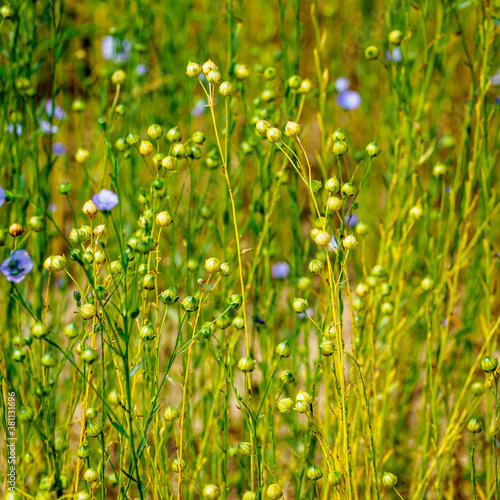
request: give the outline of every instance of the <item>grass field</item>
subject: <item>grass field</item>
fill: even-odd
[[[254,500],[300,499],[343,500],[500,499],[497,457],[500,401],[498,397],[500,228],[499,215],[500,3],[496,0],[322,0],[222,0],[108,1],[15,0],[0,7],[0,449],[0,491],[5,499]]]

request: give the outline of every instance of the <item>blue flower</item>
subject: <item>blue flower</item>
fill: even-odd
[[[338,250],[338,243],[333,235],[331,236],[331,240],[329,244],[329,250],[333,252]]]
[[[96,194],[92,197],[92,201],[99,210],[107,211],[111,211],[118,203],[118,198],[117,194],[112,191],[106,189],[102,189],[99,193]]]
[[[0,186],[0,207],[5,202],[6,198],[5,190]]]
[[[341,93],[345,91],[349,88],[350,83],[348,79],[345,77],[340,77],[335,81],[334,85],[337,92]]]
[[[288,277],[290,270],[290,265],[286,262],[278,262],[280,263],[273,264],[271,270],[271,275],[273,278],[280,279],[285,279]]]
[[[142,63],[141,63],[136,66],[136,74],[140,76],[142,76],[146,74],[147,72],[147,68],[146,64]]]
[[[336,101],[337,103],[343,110],[352,110],[356,109],[360,106],[361,102],[361,98],[358,92],[351,90],[346,90],[337,95]]]
[[[52,150],[55,156],[65,156],[67,152],[67,148],[66,147],[63,143],[57,142],[55,142],[52,146]]]
[[[393,60],[395,62],[401,62],[402,60],[402,56],[401,49],[398,47],[394,47],[392,50],[392,55],[390,50],[386,50],[386,60],[389,61]]]
[[[265,325],[265,321],[262,318],[258,317],[259,318],[255,318],[257,319],[255,320],[257,324],[264,325]]]
[[[26,250],[17,250],[10,253],[10,257],[3,262],[0,266],[0,272],[6,277],[8,281],[15,283],[20,283],[31,270],[33,269],[34,265]]]
[[[22,124],[18,123],[16,124],[10,124],[5,127],[5,130],[11,134],[13,134],[15,130],[15,132],[17,136],[21,136],[22,134],[23,129]]]
[[[131,54],[131,50],[132,46],[130,41],[125,39],[121,43],[119,39],[107,34],[102,40],[101,45],[101,51],[102,55],[105,60],[111,60],[112,62],[119,63],[126,62],[130,58]]]
[[[190,114],[194,117],[198,117],[202,115],[206,109],[207,104],[208,106],[208,102],[204,99],[199,99],[193,108]]]
[[[52,128],[50,124],[47,120],[41,119],[39,121],[40,129],[46,134],[53,134],[57,133],[59,129],[57,125],[53,125]]]
[[[58,105],[56,103],[55,108],[54,108],[52,99],[48,99],[45,105],[45,109],[47,116],[51,117],[53,112],[53,118],[60,120],[66,118],[66,114],[64,110]]]
[[[348,224],[348,227],[352,228],[356,226],[358,224],[359,220],[359,218],[357,214],[356,213],[352,213],[346,217],[344,221],[344,225]]]
[[[313,310],[310,308],[309,308],[304,312],[306,313],[301,313],[297,314],[297,317],[301,319],[305,318],[307,316],[312,317],[313,315]]]
[[[490,82],[492,86],[496,86],[500,84],[500,71],[498,71],[490,78]]]

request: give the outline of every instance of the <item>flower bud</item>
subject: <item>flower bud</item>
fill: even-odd
[[[295,122],[289,121],[288,121],[285,127],[285,134],[289,137],[294,138],[299,136],[301,132],[301,128],[299,124]]]
[[[97,212],[97,208],[94,203],[90,200],[86,202],[82,208],[82,212],[86,215],[90,217],[93,217]]]
[[[330,485],[334,486],[338,486],[342,483],[343,479],[343,475],[341,471],[334,470],[329,473],[328,477],[328,481]]]
[[[281,131],[277,128],[272,127],[274,128],[268,128],[266,131],[266,136],[267,140],[271,143],[275,143],[281,140],[282,135]]]
[[[226,81],[220,84],[219,89],[219,93],[224,96],[227,97],[233,94],[234,93],[234,89],[233,85],[230,82]]]
[[[220,72],[218,70],[214,69],[209,72],[207,76],[207,80],[208,82],[213,84],[217,84],[221,81],[222,77]]]
[[[225,277],[229,276],[231,272],[231,270],[230,266],[228,262],[221,264],[220,274]]]
[[[358,244],[358,241],[355,236],[351,234],[343,239],[342,243],[344,247],[348,250],[354,250]]]
[[[341,193],[343,197],[350,197],[354,196],[356,192],[356,188],[355,184],[351,182],[348,182],[343,184],[341,189]]]
[[[221,264],[218,258],[210,258],[205,260],[205,262],[204,267],[206,271],[212,274],[219,272],[221,268]]]
[[[316,481],[322,478],[323,477],[323,473],[319,467],[315,466],[310,466],[312,467],[309,467],[306,473],[308,479],[312,481]]]
[[[220,496],[220,490],[216,485],[210,484],[208,484],[203,487],[203,497],[209,500],[214,500]]]
[[[372,46],[369,46],[365,49],[364,54],[367,59],[372,60],[377,59],[379,55],[379,50],[376,46],[370,45]]]
[[[382,481],[383,485],[388,488],[393,488],[397,483],[397,477],[393,474],[389,472],[384,472],[383,474]]]
[[[368,144],[366,148],[366,152],[369,156],[373,158],[377,156],[381,153],[381,149],[380,148],[376,142],[371,142],[373,143]]]
[[[116,85],[121,85],[125,83],[126,79],[126,75],[125,71],[121,70],[117,70],[112,74],[111,79],[112,83]]]
[[[188,77],[193,78],[197,78],[200,74],[202,71],[202,69],[199,64],[198,64],[194,62],[189,62],[187,66],[186,73]]]
[[[267,131],[270,127],[270,123],[265,120],[259,120],[255,125],[257,133],[262,136],[266,135]]]
[[[340,184],[338,178],[335,176],[326,181],[325,185],[325,189],[329,192],[332,193],[336,193],[338,192],[340,188]]]
[[[245,373],[249,373],[255,370],[255,364],[256,364],[255,360],[248,356],[241,357],[237,364],[237,367],[241,372]]]
[[[152,154],[155,150],[154,146],[151,142],[147,141],[141,141],[139,145],[139,153],[143,156],[148,156]]]
[[[498,362],[497,358],[489,356],[486,356],[481,362],[481,366],[482,368],[485,373],[494,373],[498,366]]]
[[[202,71],[205,76],[207,76],[210,72],[211,71],[217,69],[217,67],[215,63],[209,59],[209,60],[205,62],[202,66]]]
[[[314,239],[315,242],[318,246],[322,247],[327,246],[330,244],[331,240],[331,236],[327,231],[323,230],[318,230],[315,234]]]
[[[165,409],[163,416],[167,422],[172,422],[176,420],[180,417],[180,413],[179,412],[175,407],[170,406]]]
[[[182,301],[181,306],[183,310],[189,313],[196,311],[198,308],[198,303],[196,299],[192,296],[188,296]]]
[[[285,385],[287,385],[294,382],[295,380],[294,376],[290,370],[285,370],[281,372],[280,377],[280,381]]]
[[[291,350],[289,345],[287,341],[285,340],[277,345],[275,349],[275,354],[281,358],[287,358],[291,355]]]
[[[239,63],[235,65],[234,70],[235,77],[241,80],[247,79],[250,75],[250,69],[244,64]]]
[[[177,160],[178,159],[173,156],[167,156],[163,158],[161,163],[163,168],[168,171],[171,171],[175,169],[177,164]]]
[[[283,398],[278,401],[277,406],[278,409],[280,413],[284,414],[288,414],[292,411],[294,404],[293,400],[290,398]]]
[[[46,270],[50,272],[58,271],[62,271],[66,265],[67,262],[65,256],[55,255],[50,257],[49,257],[45,260],[43,265]]]
[[[277,500],[283,496],[283,491],[281,487],[277,484],[272,484],[267,488],[266,493],[267,495],[270,500]]]
[[[394,30],[389,33],[388,37],[389,43],[390,43],[394,45],[400,45],[403,39],[403,33],[399,30]]]
[[[173,221],[171,216],[168,211],[163,211],[159,213],[158,213],[156,217],[156,224],[160,226],[161,227],[166,227],[170,225]]]

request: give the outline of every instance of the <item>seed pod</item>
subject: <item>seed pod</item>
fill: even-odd
[[[101,432],[101,427],[97,424],[93,422],[88,422],[87,424],[87,428],[86,432],[87,436],[92,437],[97,437]]]
[[[373,143],[368,144],[366,148],[366,153],[372,158],[376,157],[377,156],[381,153],[381,149],[380,148],[376,142],[371,142]]]
[[[329,196],[328,200],[326,205],[329,212],[337,212],[341,209],[343,205],[343,200],[336,196]]]
[[[82,212],[86,215],[90,217],[92,217],[96,214],[98,210],[96,206],[92,201],[91,199],[84,204],[82,208]]]
[[[245,325],[244,318],[243,316],[237,316],[233,319],[232,324],[237,330],[241,330],[243,329]]]
[[[322,355],[326,357],[331,356],[333,353],[335,349],[334,350],[334,345],[332,341],[327,339],[328,340],[322,340],[324,341],[320,344],[319,349]]]
[[[328,476],[328,480],[329,484],[335,486],[339,486],[343,481],[343,476],[342,472],[335,470],[330,472]]]
[[[208,499],[209,500],[214,500],[220,496],[220,490],[216,485],[210,484],[208,484],[203,487],[203,491],[202,491],[204,498]]]
[[[247,491],[243,494],[242,499],[243,500],[255,500],[257,499],[257,495],[253,492],[251,491]]]
[[[273,128],[268,128],[266,131],[266,136],[267,140],[271,143],[275,143],[281,140],[282,134],[280,130],[278,128],[272,127]]]
[[[153,124],[148,127],[148,129],[147,133],[149,138],[153,140],[157,140],[161,138],[163,135],[163,130],[161,126],[157,124]]]
[[[222,314],[216,318],[215,323],[216,326],[221,329],[225,329],[229,327],[232,323],[231,320],[227,314]]]
[[[186,74],[191,78],[197,78],[200,74],[202,71],[202,69],[199,64],[198,64],[194,62],[189,62],[186,69]]]
[[[399,30],[394,30],[389,33],[388,37],[389,43],[390,43],[394,45],[400,45],[403,39],[403,33]]]
[[[498,362],[497,358],[489,356],[486,356],[481,362],[481,366],[482,368],[485,373],[494,373],[498,366]]]
[[[228,262],[224,263],[222,263],[221,266],[220,272],[222,276],[226,277],[230,275],[231,271],[230,266]]]
[[[184,469],[186,465],[185,461],[184,460],[180,460],[177,458],[175,459],[174,459],[171,465],[171,470],[176,473],[177,473]]]
[[[152,340],[155,336],[154,327],[150,324],[145,324],[141,329],[139,335],[141,339],[145,342]]]
[[[397,477],[393,474],[389,472],[384,472],[383,474],[382,481],[384,486],[388,488],[393,488],[397,483]]]
[[[90,468],[86,470],[83,477],[85,478],[83,479],[89,483],[93,483],[96,482],[99,476],[97,471],[93,468]]]
[[[218,70],[214,69],[209,72],[207,76],[206,74],[207,80],[208,82],[213,84],[217,84],[221,81],[222,77],[220,72]]]
[[[377,59],[379,55],[379,50],[376,46],[370,45],[372,46],[369,46],[365,49],[364,54],[367,59],[372,60]]]
[[[297,313],[305,313],[306,311],[309,307],[308,301],[306,299],[298,298],[294,298],[292,306],[293,306],[293,310]]]
[[[164,414],[165,421],[172,422],[176,420],[180,417],[180,413],[179,412],[175,407],[170,406],[165,409]]]
[[[89,320],[95,317],[97,310],[96,312],[96,307],[92,304],[86,303],[79,310],[80,314],[84,320]]]
[[[294,138],[299,136],[301,132],[301,128],[299,124],[295,122],[289,121],[288,121],[285,127],[285,129],[284,133],[289,137]]]
[[[235,65],[234,70],[235,77],[241,80],[247,79],[250,75],[250,69],[244,64],[239,63]]]
[[[40,321],[37,321],[32,327],[30,331],[33,336],[38,339],[45,337],[48,332],[48,329],[44,323]]]
[[[356,193],[356,188],[355,184],[351,182],[344,183],[341,189],[341,193],[343,197],[351,197],[355,195]]]
[[[234,93],[234,89],[233,85],[230,82],[226,81],[220,84],[219,89],[219,93],[224,96],[227,97],[233,94]]]
[[[258,120],[255,126],[257,133],[262,136],[266,135],[267,131],[270,127],[270,123],[264,120]]]
[[[293,400],[290,398],[283,398],[278,401],[277,406],[279,412],[283,414],[287,414],[291,412],[293,408],[294,404]]]
[[[316,274],[320,274],[323,270],[324,265],[323,264],[320,260],[316,259],[315,259],[310,262],[308,267],[311,273]]]
[[[393,314],[394,310],[394,303],[389,301],[385,302],[384,301],[381,307],[381,310],[384,315],[388,315],[389,316]]]
[[[170,288],[165,290],[160,294],[160,299],[163,303],[167,305],[171,305],[177,302],[179,298],[174,289]]]
[[[348,147],[345,143],[345,142],[338,140],[336,140],[333,145],[333,153],[337,155],[337,156],[341,156],[345,155],[348,151]]]
[[[316,481],[322,478],[323,477],[323,473],[319,467],[312,465],[314,466],[309,467],[306,473],[307,477],[312,481]]]
[[[270,500],[277,500],[282,497],[283,493],[282,487],[277,484],[271,484],[267,489],[266,493],[267,495]]]
[[[188,313],[196,311],[198,308],[198,304],[197,300],[193,297],[192,296],[188,296],[182,301],[181,306]]]
[[[230,307],[236,310],[237,310],[241,307],[242,303],[242,296],[239,294],[232,294],[228,299],[228,303]]]
[[[287,385],[294,382],[295,380],[293,373],[289,370],[285,370],[281,372],[280,377],[280,381],[285,385]]]
[[[98,355],[96,351],[93,349],[89,347],[84,350],[81,357],[82,357],[83,361],[88,364],[92,364],[98,359]]]
[[[20,422],[25,423],[27,423],[33,421],[35,414],[34,410],[30,407],[22,407],[19,411],[18,415],[17,416]]]
[[[242,372],[245,373],[249,373],[254,371],[256,366],[255,367],[256,363],[255,360],[248,356],[241,357],[237,364],[237,368]]]
[[[335,143],[335,141],[339,141],[342,142],[346,140],[346,137],[343,131],[339,128],[332,134],[332,139]]]
[[[289,88],[294,89],[298,89],[300,86],[302,80],[300,76],[298,75],[292,75],[287,81]]]
[[[155,289],[156,281],[155,276],[153,273],[149,273],[144,276],[144,277],[142,281],[142,285],[143,289],[148,290],[153,290]]]
[[[57,364],[57,361],[54,356],[51,352],[44,354],[41,359],[41,363],[44,367],[48,368],[52,368],[53,367]]]
[[[97,416],[97,410],[93,407],[89,407],[88,409],[87,407],[86,416],[87,420],[94,420]]]
[[[155,220],[156,220],[157,225],[161,227],[166,227],[170,225],[173,221],[171,216],[169,212],[167,211],[163,211],[159,213],[158,213]]]
[[[240,442],[238,445],[238,456],[241,457],[247,457],[251,455],[252,453],[252,446],[250,442]]]
[[[410,217],[416,220],[420,220],[421,219],[423,215],[423,211],[421,206],[417,205],[416,205],[409,210],[409,213]]]
[[[334,177],[328,179],[325,184],[325,188],[328,192],[332,193],[336,193],[338,192],[340,188],[340,184],[338,179],[335,175]]]
[[[9,228],[9,234],[13,237],[17,237],[24,233],[25,231],[23,227],[18,223],[13,223]]]
[[[36,215],[29,218],[28,224],[30,228],[31,229],[36,232],[40,232],[44,230],[46,226],[44,218],[40,216]]]
[[[358,241],[355,236],[351,234],[343,239],[342,243],[344,247],[348,250],[354,250],[358,244]]]
[[[219,260],[220,259],[215,258],[211,257],[213,258],[206,259],[205,262],[204,267],[206,271],[212,274],[219,272],[221,268],[221,264]]]
[[[77,456],[81,459],[83,460],[89,457],[91,453],[90,448],[89,450],[88,446],[82,446],[77,449]]]
[[[112,74],[111,79],[112,83],[116,85],[122,85],[125,83],[126,79],[126,75],[125,71],[121,70],[117,70]]]
[[[420,286],[421,286],[422,290],[427,291],[431,291],[434,287],[434,281],[429,277],[425,277],[427,278],[422,279]]]
[[[301,94],[308,94],[312,91],[313,87],[313,85],[310,79],[306,78],[301,81],[300,87],[299,85],[298,92]]]

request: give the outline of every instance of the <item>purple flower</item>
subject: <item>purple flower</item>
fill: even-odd
[[[65,156],[67,152],[67,148],[66,147],[63,143],[57,142],[55,142],[52,146],[52,150],[55,156]]]
[[[10,257],[3,262],[0,266],[0,272],[6,277],[9,282],[20,283],[31,270],[33,269],[34,265],[26,250],[17,250],[10,253]]]
[[[495,98],[495,103],[496,105],[500,105],[500,97],[498,96],[496,97]]]
[[[349,214],[344,220],[344,225],[348,224],[348,227],[352,228],[356,226],[358,224],[359,220],[358,214],[354,213]]]
[[[338,250],[338,243],[335,239],[333,235],[331,236],[331,240],[329,244],[329,250],[333,252]]]
[[[280,263],[273,264],[271,270],[271,274],[273,278],[280,279],[285,279],[288,277],[290,270],[290,265],[286,262],[278,262]]]
[[[191,116],[197,117],[201,116],[205,111],[208,104],[208,103],[209,102],[204,99],[199,99],[193,108],[191,112]]]
[[[445,185],[445,192],[446,194],[450,194],[451,192],[451,186],[449,185]]]
[[[349,88],[350,83],[348,79],[345,77],[340,77],[335,81],[334,85],[337,92],[341,93],[345,91]]]
[[[57,204],[53,203],[50,203],[48,207],[48,208],[51,213],[55,213],[57,209]]]
[[[146,74],[147,72],[147,68],[146,64],[142,63],[141,63],[137,65],[136,70],[136,74],[140,76],[142,76]]]
[[[499,85],[500,83],[500,71],[497,71],[490,79],[491,85],[494,86]]]
[[[120,42],[120,40],[110,35],[107,35],[102,39],[101,44],[101,51],[102,55],[105,60],[111,60],[112,62],[119,63],[126,62],[130,58],[131,52],[131,42],[126,39]]]
[[[256,320],[256,323],[261,325],[265,325],[265,321],[261,318],[259,316]]]
[[[310,317],[314,316],[313,315],[313,310],[310,308],[309,308],[304,312],[306,313],[298,313],[297,316],[298,318],[302,319],[306,317],[306,315]]]
[[[5,202],[6,198],[5,190],[0,186],[0,207]]]
[[[99,193],[95,194],[92,198],[93,202],[99,210],[107,211],[111,211],[118,203],[118,198],[117,194],[112,191],[106,189],[102,189]]]
[[[389,61],[393,60],[395,62],[401,62],[402,60],[402,56],[401,49],[398,47],[394,47],[392,50],[392,55],[390,50],[386,50],[386,60]]]
[[[337,95],[336,101],[337,103],[343,110],[353,110],[359,107],[361,103],[361,98],[358,92],[351,90],[346,90]]]
[[[56,104],[54,109],[52,99],[48,99],[46,102],[45,107],[46,114],[50,117],[51,117],[53,112],[53,118],[60,120],[66,118],[66,114],[64,110],[58,105]]]
[[[21,136],[22,134],[23,126],[19,123],[15,124],[10,124],[5,127],[5,130],[11,134],[13,134],[15,129],[15,132],[17,136]]]
[[[59,129],[58,126],[54,125],[51,127],[50,123],[44,119],[40,119],[39,121],[40,129],[46,134],[53,134],[57,133]]]

